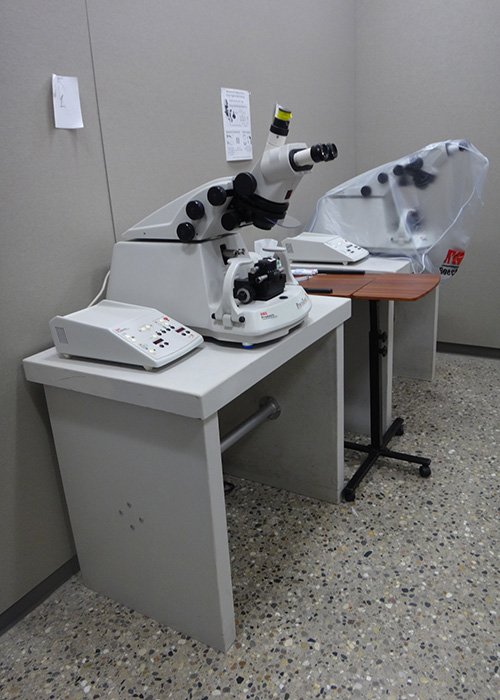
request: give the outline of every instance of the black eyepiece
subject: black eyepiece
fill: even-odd
[[[334,143],[326,143],[324,144],[317,144],[311,147],[310,151],[312,160],[315,162],[322,162],[334,160],[338,155],[338,151]]]

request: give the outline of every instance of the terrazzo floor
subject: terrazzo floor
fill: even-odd
[[[226,499],[237,626],[237,641],[225,656],[83,587],[78,574],[58,589],[51,597],[0,638],[0,699],[9,700],[142,698],[146,700],[236,698],[295,700],[350,698],[397,700],[454,698],[492,700],[500,697],[499,659],[497,522],[499,501],[496,488],[500,432],[500,361],[439,353],[434,382],[396,381],[394,413],[407,419],[405,434],[394,441],[402,451],[422,451],[432,458],[432,478],[422,479],[415,468],[384,461],[363,483],[353,504],[334,506],[242,480]],[[350,467],[359,462],[360,455],[347,454]]]

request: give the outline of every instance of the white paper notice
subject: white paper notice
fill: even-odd
[[[252,142],[249,95],[251,94],[247,91],[234,89],[221,88],[221,97],[224,132],[226,155],[226,161],[251,160],[253,156],[252,149]]]
[[[61,76],[52,74],[52,86],[55,126],[57,128],[72,129],[83,128],[83,121],[82,117],[77,77]]]

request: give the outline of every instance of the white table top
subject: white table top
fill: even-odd
[[[60,357],[53,347],[25,359],[23,363],[27,379],[38,383],[195,418],[205,419],[320,338],[344,323],[351,316],[351,304],[349,299],[326,297],[313,297],[311,312],[302,324],[282,339],[246,350],[241,347],[208,341],[187,355],[161,369],[149,372],[141,368],[94,361]]]

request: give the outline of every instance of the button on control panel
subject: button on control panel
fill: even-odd
[[[158,316],[160,317],[148,319],[148,322],[136,327],[131,327],[123,328],[121,325],[113,329],[116,334],[126,342],[137,346],[142,350],[159,358],[166,357],[177,349],[184,347],[197,338],[198,334],[194,331],[165,315]]]

